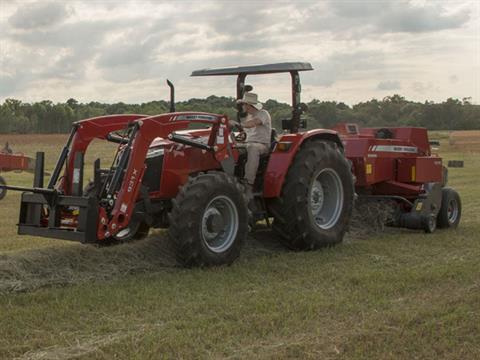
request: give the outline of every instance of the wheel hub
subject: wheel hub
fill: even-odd
[[[323,206],[324,200],[324,191],[322,185],[319,181],[315,181],[315,182],[312,188],[312,192],[311,201],[312,211],[316,212],[320,211]]]
[[[222,252],[228,249],[234,241],[238,231],[239,222],[238,212],[235,205],[231,199],[225,196],[221,195],[211,200],[207,206],[202,218],[202,237],[205,244],[211,251],[218,253]]]
[[[321,170],[314,175],[309,192],[309,205],[310,213],[314,220],[314,223],[320,228],[326,230],[335,226],[342,212],[344,195],[343,190],[343,186],[339,176],[332,168],[327,168]]]
[[[205,215],[206,220],[205,222],[207,235],[216,236],[224,227],[225,226],[224,221],[222,215],[218,209],[214,208],[210,208]]]
[[[458,214],[458,206],[457,202],[453,199],[449,202],[447,210],[447,215],[449,223],[452,224],[457,220]]]

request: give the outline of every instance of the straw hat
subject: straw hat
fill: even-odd
[[[254,93],[248,92],[246,93],[245,93],[242,99],[238,99],[237,102],[239,104],[244,104],[242,103],[248,104],[252,106],[258,110],[261,110],[263,106],[258,100],[258,95]]]

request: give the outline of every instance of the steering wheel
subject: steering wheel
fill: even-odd
[[[235,136],[235,140],[239,142],[245,142],[247,137],[247,134],[243,131],[242,131],[236,135]]]

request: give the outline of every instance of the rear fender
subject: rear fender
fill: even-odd
[[[321,129],[316,129],[305,132],[293,134],[285,134],[280,138],[279,143],[286,142],[290,142],[291,144],[290,148],[286,151],[279,150],[277,145],[271,153],[266,171],[264,177],[264,198],[274,198],[280,196],[284,181],[287,173],[298,151],[303,144],[314,139],[319,139],[336,143],[343,150],[343,145],[336,131]]]

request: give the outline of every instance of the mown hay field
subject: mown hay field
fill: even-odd
[[[449,142],[449,134],[437,132],[431,137],[441,139],[440,154],[446,159],[464,160],[466,167],[449,170],[450,185],[459,191],[463,202],[463,218],[458,230],[437,231],[433,236],[415,231],[392,229],[366,236],[353,229],[341,246],[314,252],[292,252],[285,250],[268,230],[260,230],[250,236],[240,259],[230,267],[184,270],[176,266],[164,232],[155,230],[145,241],[109,248],[94,248],[64,241],[16,236],[19,196],[11,191],[0,203],[0,358],[41,359],[86,359],[229,358],[238,359],[265,358],[327,358],[421,358],[480,359],[480,204],[480,153],[475,150],[454,148]],[[7,139],[14,150],[33,155],[37,151],[45,151],[47,172],[52,170],[66,135],[0,135],[0,147]],[[9,184],[31,185],[33,175],[26,173],[2,173]],[[112,154],[112,147],[99,143],[86,155],[89,165],[98,155]]]
[[[476,152],[480,152],[480,130],[473,130],[471,131],[456,131],[452,132],[449,136],[449,143],[455,150],[470,152],[474,151]]]

